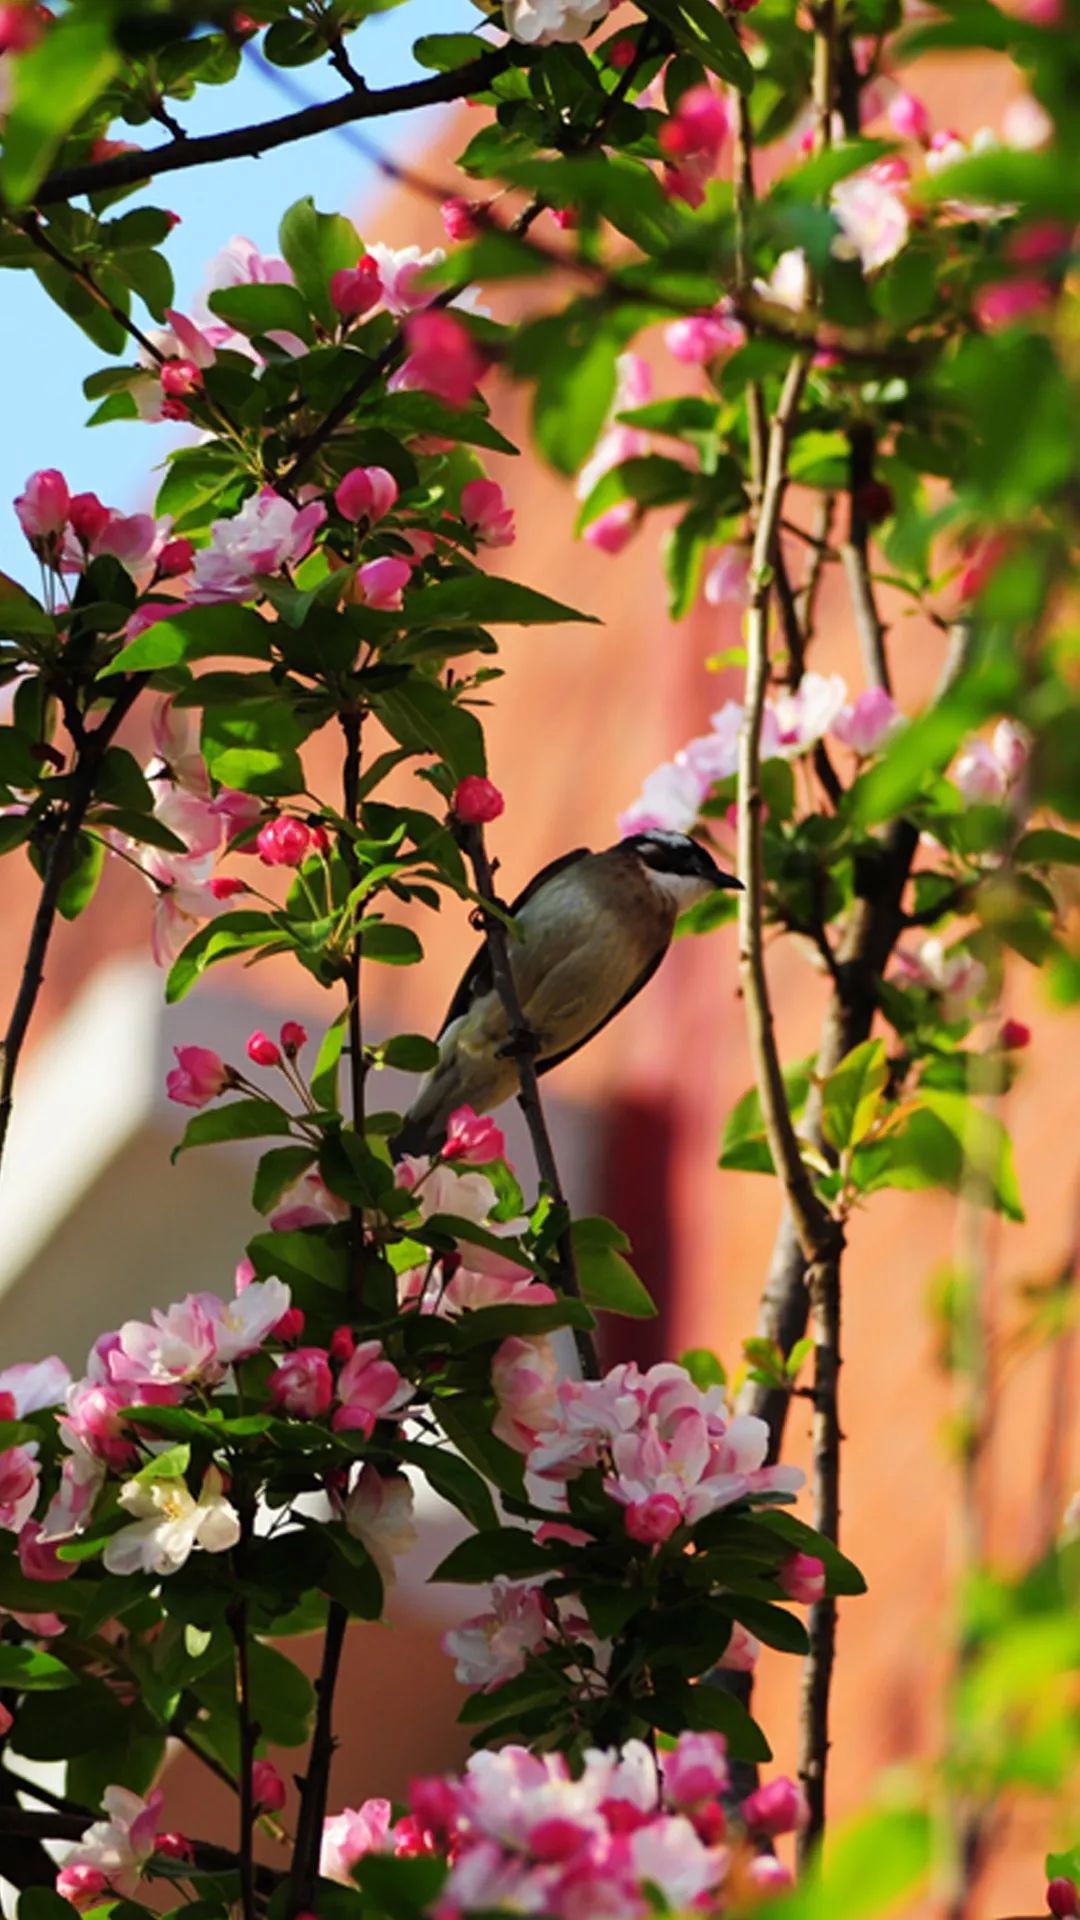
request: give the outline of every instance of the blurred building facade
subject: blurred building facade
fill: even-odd
[[[55,1349],[77,1367],[96,1332],[196,1287],[228,1290],[245,1238],[259,1226],[248,1199],[251,1156],[240,1148],[167,1160],[183,1117],[161,1098],[171,1045],[198,1040],[238,1057],[251,1028],[298,1016],[315,1031],[337,1011],[304,973],[269,960],[248,973],[226,966],[168,1013],[148,956],[149,892],[117,861],[84,919],[57,932],[34,1025],[0,1197],[0,1357],[3,1363]],[[951,1405],[927,1308],[928,1285],[956,1247],[956,1205],[945,1197],[881,1194],[851,1224],[845,1299],[843,1546],[865,1570],[870,1593],[841,1612],[831,1796],[838,1814],[858,1806],[879,1775],[934,1754],[950,1657],[955,1478],[943,1436]],[[773,1181],[716,1170],[722,1120],[752,1079],[739,999],[734,933],[678,942],[654,981],[619,1021],[546,1083],[572,1197],[622,1224],[659,1306],[659,1319],[610,1349],[646,1360],[709,1345],[733,1368],[753,1324],[780,1207]],[[490,839],[508,896],[547,860],[575,845],[603,846],[646,772],[697,733],[739,683],[703,663],[738,642],[737,615],[701,606],[678,628],[671,625],[651,534],[612,561],[572,542],[573,491],[530,456],[491,463],[517,511],[519,542],[495,564],[604,618],[602,625],[507,633],[488,725],[490,769],[508,804]],[[464,1745],[453,1722],[459,1695],[437,1643],[448,1601],[413,1577],[404,1582],[391,1625],[354,1629],[342,1696],[343,1742],[335,1763],[334,1805],[401,1790],[409,1773],[454,1762]],[[1022,1282],[1072,1268],[1080,1162],[1066,1115],[1070,1079],[1061,1066],[1076,1029],[1049,1015],[1027,970],[1009,980],[1007,1013],[1032,1025],[1034,1040],[1004,1114],[1014,1137],[1028,1223],[989,1233],[994,1354],[1006,1354]],[[993,1552],[1017,1564],[1044,1544],[1080,1474],[1077,1424],[1061,1417],[1077,1400],[1074,1357],[1058,1352],[995,1368],[999,1393],[981,1489]],[[451,902],[421,928],[429,957],[422,969],[370,969],[371,1030],[434,1032],[476,934]],[[814,1047],[826,987],[805,954],[789,940],[772,945],[768,963],[785,1059],[804,1057]],[[985,1913],[1034,1911],[1045,1835],[1033,1809],[1014,1816],[985,1881]],[[1002,104],[995,68],[965,61],[961,97],[954,66],[929,71],[921,88],[941,119],[996,123]],[[913,708],[937,679],[943,639],[886,598],[901,706]],[[5,863],[0,1005],[14,994],[37,883],[18,857]],[[781,1765],[793,1764],[797,1663],[766,1654],[756,1701]],[[840,580],[826,570],[813,665],[858,679],[857,654]],[[440,238],[436,208],[397,196],[364,226],[370,238],[433,243]],[[229,1809],[214,1807],[185,1761],[171,1782],[170,1823],[224,1836]],[[499,424],[520,445],[529,443],[524,396],[506,387],[491,394]],[[311,753],[312,786],[331,797],[339,779],[329,738]],[[795,1411],[785,1457],[806,1459],[806,1415]],[[426,165],[449,179],[450,138]],[[516,1130],[512,1155],[524,1171],[529,1148]],[[432,1539],[452,1523],[432,1513]]]

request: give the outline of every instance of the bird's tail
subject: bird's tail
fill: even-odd
[[[446,1135],[446,1125],[437,1115],[417,1116],[411,1113],[406,1115],[401,1131],[389,1141],[392,1158],[396,1164],[403,1156],[434,1155],[443,1145]]]

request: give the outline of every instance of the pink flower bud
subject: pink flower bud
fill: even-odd
[[[727,1820],[722,1803],[718,1800],[711,1800],[702,1803],[694,1807],[690,1815],[695,1830],[700,1840],[707,1846],[717,1846],[723,1839],[727,1829]]]
[[[717,159],[730,131],[730,117],[725,101],[706,82],[690,88],[680,97],[673,116],[659,131],[659,144],[664,152],[677,158],[701,154],[713,162]]]
[[[176,1831],[158,1832],[154,1840],[154,1852],[161,1857],[187,1862],[194,1862],[195,1854],[193,1842],[185,1835]]]
[[[331,1358],[340,1364],[350,1360],[357,1346],[355,1336],[349,1326],[343,1325],[335,1329],[329,1344],[329,1353]]]
[[[112,518],[111,512],[92,491],[71,496],[68,509],[68,521],[75,536],[86,549],[92,547]]]
[[[789,1599],[800,1604],[814,1604],[824,1597],[826,1586],[824,1563],[816,1556],[796,1551],[781,1566],[778,1573],[779,1584]]]
[[[755,1833],[772,1837],[804,1827],[808,1818],[808,1809],[802,1787],[788,1777],[780,1777],[759,1787],[741,1803],[740,1812],[747,1827]]]
[[[255,846],[261,861],[269,866],[299,867],[309,851],[311,843],[311,832],[304,823],[284,814],[265,824],[256,837]]]
[[[280,1039],[282,1048],[288,1059],[294,1059],[308,1040],[307,1032],[299,1022],[287,1021],[281,1026]]]
[[[209,889],[214,899],[220,901],[228,900],[248,891],[246,884],[243,880],[235,877],[221,876],[213,876],[209,883]]]
[[[14,503],[16,514],[23,532],[31,542],[53,540],[63,531],[69,507],[69,490],[64,476],[56,469],[37,470],[28,478],[22,494],[17,497]]]
[[[63,1581],[77,1571],[75,1563],[59,1560],[57,1553],[59,1542],[44,1540],[42,1523],[31,1519],[24,1523],[18,1535],[18,1557],[21,1570],[28,1579],[55,1582]]]
[[[186,399],[198,391],[203,384],[201,371],[193,360],[177,358],[167,362],[161,369],[160,379],[163,393],[172,398]]]
[[[507,504],[502,488],[496,483],[484,478],[467,483],[461,493],[461,514],[463,520],[480,543],[492,547],[510,546],[515,540],[514,511]]]
[[[2,1391],[0,1395],[0,1420],[9,1421],[17,1418],[17,1405],[14,1394],[8,1391]]]
[[[80,1911],[96,1905],[110,1892],[109,1883],[105,1874],[100,1868],[92,1865],[74,1865],[61,1868],[56,1875],[55,1891]]]
[[[486,363],[463,322],[441,308],[414,314],[405,323],[405,333],[409,356],[407,367],[409,383],[427,390],[453,407],[466,407],[485,370]]]
[[[326,1351],[318,1347],[299,1348],[284,1358],[270,1377],[269,1390],[271,1406],[294,1417],[311,1419],[320,1418],[326,1414],[333,1400],[334,1384]]]
[[[925,141],[930,131],[930,119],[928,111],[923,102],[911,93],[900,92],[891,101],[888,110],[889,123],[899,138],[920,141]]]
[[[610,65],[619,71],[623,71],[633,64],[637,51],[637,47],[634,40],[627,38],[620,38],[612,43],[608,49],[608,58]]]
[[[14,1723],[13,1713],[0,1701],[0,1740],[10,1731]]]
[[[0,55],[24,53],[36,44],[44,33],[46,22],[53,17],[48,9],[30,4],[9,4],[0,6]]]
[[[252,1770],[252,1789],[256,1811],[263,1813],[277,1813],[285,1806],[287,1794],[285,1782],[275,1765],[270,1761],[263,1759],[255,1761]]]
[[[469,1106],[463,1106],[451,1113],[448,1120],[447,1137],[441,1157],[472,1165],[483,1165],[505,1157],[505,1137],[497,1125],[485,1116],[478,1116]],[[501,795],[500,804],[498,811],[502,810]]]
[[[991,534],[976,543],[969,551],[957,583],[958,596],[963,601],[976,598],[983,593],[1009,550],[1007,537],[1001,534]]]
[[[1070,250],[1072,242],[1072,229],[1066,224],[1052,219],[1027,223],[1010,236],[1005,249],[1007,257],[1016,264],[1031,266],[1061,262]]]
[[[490,780],[483,776],[469,775],[462,779],[455,790],[452,801],[452,810],[459,820],[466,824],[485,824],[497,819],[505,810],[505,801],[501,792]]]
[[[671,323],[664,331],[664,340],[669,352],[683,364],[704,366],[723,352],[730,352],[744,343],[745,333],[740,323],[718,309],[715,313],[689,316]]]
[[[585,528],[583,538],[586,543],[609,556],[618,555],[625,547],[638,526],[638,510],[634,502],[627,500],[614,506],[594,520]]]
[[[345,319],[360,317],[379,304],[382,298],[382,285],[378,263],[372,255],[365,255],[356,267],[337,270],[330,278],[329,291],[331,302],[338,314]]]
[[[561,230],[574,230],[578,224],[578,216],[575,208],[569,206],[561,208],[553,206],[550,210],[550,215],[555,225]]]
[[[306,1322],[303,1310],[298,1307],[290,1307],[273,1326],[270,1331],[273,1337],[284,1344],[290,1344],[299,1340],[303,1335]]]
[[[794,1884],[794,1878],[789,1868],[773,1854],[758,1854],[750,1861],[747,1872],[754,1888],[767,1896],[771,1896],[788,1891]]]
[[[215,1051],[198,1046],[185,1046],[173,1048],[178,1064],[166,1077],[166,1089],[169,1098],[179,1104],[201,1109],[219,1095],[232,1083],[231,1071]]]
[[[444,229],[448,238],[454,242],[465,242],[475,238],[480,230],[475,208],[461,196],[451,196],[442,202],[440,210]]]
[[[365,604],[375,610],[396,611],[401,608],[403,592],[411,577],[411,567],[405,559],[384,555],[369,562],[358,569],[357,579]]]
[[[392,510],[398,499],[398,488],[394,477],[384,467],[354,467],[344,477],[334,492],[335,505],[344,518],[351,521],[365,520],[373,523],[381,519]]]
[[[674,1496],[666,1493],[653,1493],[643,1500],[628,1505],[625,1511],[625,1529],[630,1537],[645,1544],[660,1544],[669,1539],[682,1522],[682,1510]]]
[[[1023,321],[1053,304],[1056,292],[1050,283],[1032,276],[1006,281],[998,281],[982,287],[974,296],[973,309],[981,325],[991,331],[996,331]]]
[[[282,1065],[282,1055],[278,1046],[262,1030],[256,1030],[248,1039],[246,1049],[248,1056],[256,1065],[266,1068],[273,1068]]]
[[[725,1738],[718,1733],[688,1731],[680,1735],[675,1749],[663,1757],[663,1779],[665,1798],[682,1811],[699,1803],[714,1800],[728,1790],[729,1773]]]
[[[125,140],[112,139],[105,136],[98,136],[91,144],[88,157],[92,163],[97,164],[126,153],[137,153],[145,150],[137,143]]]
[[[179,537],[169,541],[162,547],[157,560],[157,570],[160,577],[176,577],[189,571],[194,561],[195,550],[192,542],[185,538]]]
[[[999,1044],[1004,1050],[1013,1051],[1025,1049],[1031,1044],[1032,1034],[1030,1027],[1024,1023],[1013,1019],[1007,1019],[1002,1025],[999,1034]]]
[[[1056,1916],[1056,1920],[1075,1920],[1075,1916],[1080,1915],[1080,1893],[1075,1882],[1069,1877],[1062,1876],[1049,1881],[1046,1890],[1046,1903],[1050,1913]]]

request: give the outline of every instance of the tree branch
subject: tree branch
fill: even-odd
[[[866,421],[856,421],[849,428],[849,535],[840,549],[860,646],[866,684],[891,693],[891,680],[884,644],[884,631],[874,596],[869,567],[868,550],[871,524],[865,509],[865,490],[872,484],[876,444],[873,427]]]
[[[63,884],[68,874],[71,856],[94,796],[95,783],[106,751],[149,676],[138,675],[128,678],[99,725],[82,736],[61,821],[50,845],[18,991],[0,1048],[0,1159],[4,1150],[12,1110],[14,1083],[21,1053],[44,977],[44,966]]]
[[[530,1135],[539,1174],[558,1208],[565,1214],[566,1202],[541,1101],[535,1063],[536,1039],[524,1016],[509,957],[508,934],[503,920],[493,913],[485,913],[483,922],[495,989],[505,1012],[510,1036],[510,1047],[519,1081],[519,1101]],[[481,826],[458,823],[454,831],[473,869],[476,893],[483,902],[499,907]],[[581,1298],[569,1225],[564,1226],[557,1243],[561,1291],[574,1298]],[[600,1377],[598,1357],[590,1331],[576,1327],[574,1336],[585,1379]]]
[[[241,1909],[243,1920],[255,1920],[255,1898],[253,1845],[255,1816],[253,1770],[257,1732],[252,1715],[248,1647],[248,1611],[246,1601],[241,1598],[229,1612],[229,1625],[233,1636],[236,1660],[236,1693],[239,1758],[239,1862]]]
[[[46,177],[33,199],[38,208],[83,195],[141,184],[156,176],[237,158],[250,157],[355,122],[452,102],[487,90],[491,81],[513,63],[513,48],[492,49],[469,65],[413,82],[379,90],[349,92],[338,99],[245,127],[176,141],[148,151],[121,154],[105,160],[62,169]]]

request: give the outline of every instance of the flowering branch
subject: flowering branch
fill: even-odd
[[[539,1174],[558,1209],[566,1215],[566,1202],[540,1096],[535,1062],[536,1038],[525,1019],[510,963],[507,929],[500,913],[504,911],[495,893],[492,872],[480,824],[457,823],[456,835],[473,869],[477,896],[500,912],[483,914],[483,925],[492,968],[493,984],[504,1009],[510,1033],[510,1048],[519,1081],[518,1099],[529,1131]],[[569,1226],[564,1225],[556,1242],[562,1291],[572,1297],[581,1298]],[[599,1359],[591,1333],[587,1329],[575,1328],[575,1340],[585,1379],[600,1378]]]
[[[485,91],[492,80],[512,63],[512,48],[492,49],[470,64],[421,80],[379,90],[353,91],[333,101],[314,105],[276,119],[208,135],[173,141],[154,150],[123,153],[103,160],[56,171],[45,178],[33,199],[39,208],[84,194],[95,194],[141,184],[155,176],[242,157],[256,157],[265,152],[354,122],[451,102]]]
[[[63,812],[46,857],[41,888],[19,986],[6,1031],[0,1046],[0,1159],[4,1150],[13,1102],[14,1083],[21,1052],[44,977],[44,965],[56,917],[59,898],[85,816],[93,800],[96,780],[105,754],[121,724],[148,679],[146,675],[134,675],[128,678],[97,728],[83,732],[77,743],[77,755]]]

